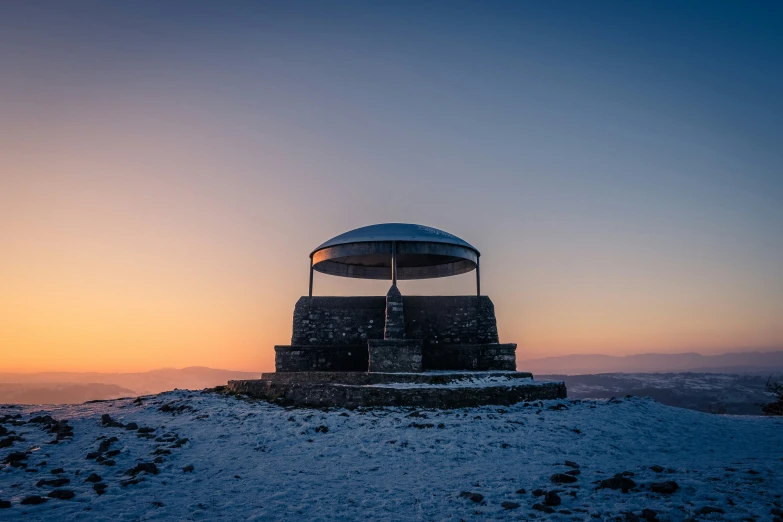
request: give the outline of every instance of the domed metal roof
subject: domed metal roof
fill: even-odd
[[[385,223],[361,227],[341,234],[325,242],[316,248],[313,253],[324,248],[336,245],[361,242],[382,241],[411,241],[444,243],[464,246],[477,252],[476,248],[460,238],[447,232],[431,227],[417,224],[397,223]]]
[[[387,223],[362,227],[339,235],[323,243],[311,253],[312,267],[318,272],[345,277],[373,279],[418,279],[443,277],[465,273],[476,268],[480,254],[476,248],[456,236],[435,228],[415,224]]]

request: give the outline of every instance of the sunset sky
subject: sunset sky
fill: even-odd
[[[4,1],[0,18],[0,371],[133,371],[199,365],[239,370],[271,370],[274,344],[289,344],[294,303],[307,291],[310,250],[331,237],[359,226],[387,222],[421,223],[450,231],[481,249],[482,291],[495,302],[501,341],[518,343],[517,359],[576,353],[721,352],[783,348],[783,8],[779,2],[289,2],[54,2]],[[385,294],[389,283],[315,275],[315,295]],[[440,280],[400,282],[402,294],[470,294],[474,289],[474,273]]]

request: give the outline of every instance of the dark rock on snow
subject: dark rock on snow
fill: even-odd
[[[556,473],[558,474],[553,474],[550,478],[551,481],[556,484],[565,484],[577,482],[577,480],[574,476],[561,473]]]
[[[17,436],[13,435],[15,436],[10,436],[3,439],[0,439],[0,448],[4,448],[12,446],[14,442],[23,440],[21,437]]]
[[[514,502],[509,501],[505,501],[501,503],[502,507],[507,510],[516,509],[522,506],[521,505],[521,504]]]
[[[652,483],[650,486],[650,490],[656,493],[663,494],[672,494],[676,492],[679,488],[678,484],[674,481],[664,481],[666,482]]]
[[[724,512],[721,508],[717,508],[709,506],[704,506],[696,511],[697,514],[704,515],[715,513],[723,514]]]
[[[121,428],[125,426],[121,423],[112,419],[109,414],[103,414],[101,418],[101,423],[103,426],[112,427],[117,427]]]
[[[40,424],[52,424],[56,422],[50,415],[45,415],[43,416],[36,416],[32,418],[28,421],[29,423]]]
[[[74,498],[75,494],[72,490],[62,489],[57,489],[52,491],[48,495],[48,497],[63,500],[68,500]]]
[[[484,498],[482,494],[469,492],[467,491],[462,491],[459,496],[463,498],[467,498],[476,503],[480,503]]]
[[[41,504],[47,502],[47,498],[36,495],[32,495],[24,498],[19,504],[26,505],[36,505]]]
[[[9,463],[22,461],[27,459],[27,454],[23,452],[13,452],[5,456],[4,463]]]
[[[124,474],[134,476],[141,472],[144,472],[156,475],[158,474],[158,470],[157,466],[153,463],[138,463],[134,468],[128,469]]]
[[[116,441],[120,440],[115,437],[111,437],[111,438],[103,440],[100,444],[98,450],[100,452],[104,452],[108,451],[110,447],[113,442],[118,442]]]
[[[558,494],[554,491],[550,491],[545,494],[544,504],[548,506],[557,506],[561,504],[561,499]]]
[[[36,484],[37,488],[38,487],[48,486],[57,488],[69,483],[71,481],[67,478],[56,478],[58,479],[44,480],[46,479],[39,480]]]
[[[550,514],[552,513],[556,513],[554,509],[548,506],[541,504],[537,504],[532,505],[532,509],[546,513]]]
[[[636,488],[636,483],[631,479],[626,477],[622,474],[617,474],[613,477],[609,479],[602,480],[599,485],[599,488],[606,488],[615,490],[619,489],[626,493],[631,489]]]

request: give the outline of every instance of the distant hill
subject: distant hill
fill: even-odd
[[[518,360],[517,366],[520,371],[529,371],[535,374],[550,374],[573,375],[601,373],[657,373],[680,372],[717,373],[769,373],[783,371],[783,351],[770,351],[768,352],[746,352],[728,353],[717,355],[702,355],[697,353],[665,354],[654,353],[623,356],[615,356],[596,354],[581,354],[534,359]]]
[[[244,372],[202,367],[188,367],[183,369],[166,368],[143,372],[121,373],[77,372],[0,373],[0,403],[36,404],[41,403],[61,404],[76,403],[91,400],[154,394],[175,389],[197,390],[224,384],[229,380],[259,378],[261,372]],[[593,355],[573,355],[517,361],[519,371],[530,371],[537,375],[575,375],[617,373],[676,373],[681,372],[767,375],[783,371],[783,351],[732,353],[707,356],[695,353],[671,354],[645,354],[625,356]]]
[[[761,415],[761,405],[774,401],[774,396],[766,390],[767,375],[710,373],[684,372],[686,373],[610,373],[586,375],[536,375],[537,379],[565,381],[570,399],[605,399],[630,395],[640,397],[650,397],[663,404],[710,413],[722,413],[738,415]],[[773,378],[780,379],[782,374],[775,374]]]
[[[77,404],[92,400],[103,400],[121,398],[135,395],[134,391],[111,384],[101,384],[91,383],[87,384],[73,383],[0,383],[0,404]]]
[[[126,396],[153,394],[175,389],[201,389],[221,385],[232,379],[250,379],[259,377],[261,372],[243,372],[202,367],[189,367],[181,369],[166,368],[145,372],[123,373],[73,372],[8,373],[0,373],[0,389],[4,390],[0,396],[0,402],[13,403],[69,403]],[[24,390],[30,400],[23,400],[18,397],[12,400],[4,400],[15,385],[20,393]],[[70,400],[75,397],[85,397],[81,400]],[[42,400],[31,400],[35,396]],[[57,399],[61,393],[62,399]]]

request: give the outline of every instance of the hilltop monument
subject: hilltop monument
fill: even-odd
[[[275,346],[276,372],[263,374],[259,380],[229,381],[228,387],[236,392],[287,404],[322,407],[393,406],[464,407],[485,404],[509,404],[525,400],[566,398],[565,385],[561,382],[535,382],[530,373],[516,372],[516,344],[499,342],[494,306],[490,298],[480,294],[480,252],[466,241],[438,229],[415,224],[389,223],[362,227],[337,236],[322,244],[310,254],[309,296],[302,296],[294,306],[292,344]],[[386,296],[362,297],[313,296],[313,271],[343,277],[391,280],[391,286]],[[402,296],[397,286],[397,280],[425,279],[476,272],[476,296]]]

